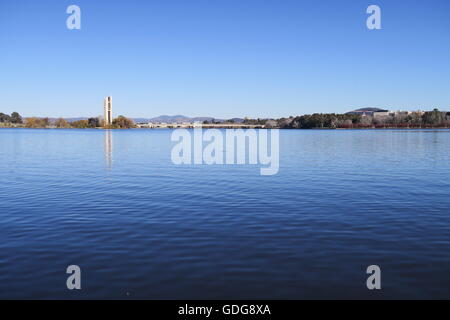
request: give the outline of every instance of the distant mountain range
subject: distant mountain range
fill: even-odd
[[[166,115],[162,115],[157,117],[151,118],[131,118],[136,123],[146,123],[150,122],[157,123],[190,123],[207,121],[211,121],[222,122],[226,119],[216,119],[212,117],[189,117],[181,115],[176,115],[172,116]],[[72,118],[65,118],[66,121],[71,122],[82,120],[87,120],[89,117],[74,117]],[[235,123],[241,123],[245,120],[241,118],[233,118]],[[49,118],[50,122],[55,120],[58,118]]]
[[[189,117],[181,115],[176,115],[172,116],[166,115],[160,115],[162,116],[151,118],[132,118],[137,123],[146,123],[150,122],[157,123],[190,123],[207,121],[209,122],[213,121],[218,122],[223,122],[230,119],[218,119],[211,117]],[[235,123],[241,123],[245,120],[241,118],[233,118]]]
[[[172,116],[166,115],[162,115],[157,117],[151,118],[134,118],[133,120],[138,123],[142,122],[147,123],[147,122],[164,123],[182,123],[180,122],[189,123],[196,122],[211,121],[215,119],[211,117],[193,117],[193,118],[181,115],[176,115]]]

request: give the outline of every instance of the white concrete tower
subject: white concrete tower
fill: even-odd
[[[105,126],[109,126],[112,125],[112,98],[113,97],[109,96],[104,99],[104,124]]]

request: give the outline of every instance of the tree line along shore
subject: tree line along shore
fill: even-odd
[[[450,112],[445,112],[434,109],[435,110],[424,112],[406,112],[394,113],[382,116],[370,115],[364,115],[351,113],[341,114],[326,114],[318,113],[294,117],[275,119],[246,119],[242,122],[245,124],[262,125],[266,128],[295,129],[375,129],[410,128],[450,128]]]
[[[367,115],[351,114],[322,114],[318,113],[293,117],[274,119],[244,119],[241,124],[248,125],[260,125],[266,128],[295,129],[378,129],[401,128],[450,128],[450,112],[444,112],[434,109],[433,111],[402,114],[393,114],[380,117]],[[22,118],[19,113],[14,112],[10,115],[0,113],[0,127],[39,128],[72,128],[81,129],[92,128],[123,129],[136,128],[138,127],[133,120],[124,116],[119,116],[112,121],[112,125],[108,126],[104,126],[103,120],[99,117],[89,118],[85,120],[68,121],[63,118],[54,119],[34,117]],[[212,120],[202,122],[205,124],[215,124],[219,127],[226,124],[235,123],[235,120],[226,120],[216,121]]]
[[[62,118],[55,119],[35,117],[22,118],[19,113],[15,112],[9,115],[0,112],[0,127],[32,128],[56,128],[65,129],[69,128],[82,129],[94,128],[117,129],[127,129],[136,127],[133,120],[123,116],[119,116],[113,120],[111,125],[105,126],[102,119],[96,117],[80,120],[72,121],[70,122]]]

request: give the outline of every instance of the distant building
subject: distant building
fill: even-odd
[[[378,108],[361,108],[353,111],[347,112],[347,114],[351,114],[365,116],[374,116],[375,113],[386,114],[390,113],[388,112],[390,111]]]
[[[360,115],[363,117],[370,117],[379,118],[405,116],[422,116],[425,112],[421,110],[413,111],[404,111],[400,110],[396,111],[391,111],[383,109],[377,108],[361,108],[345,113],[348,114]]]
[[[384,117],[389,116],[393,113],[392,112],[385,110],[381,110],[383,111],[377,111],[373,112],[373,116],[376,117]]]
[[[104,124],[105,126],[109,126],[112,125],[112,98],[113,97],[109,96],[104,99]]]

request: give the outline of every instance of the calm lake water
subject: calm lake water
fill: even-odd
[[[121,131],[0,129],[0,298],[86,298],[203,299],[356,298],[450,298],[450,131],[381,130],[377,131],[336,130],[324,131],[280,131],[280,170],[276,176],[260,176],[259,165],[233,166],[180,166],[172,164],[170,154],[174,142],[170,141],[171,130],[125,130]],[[375,292],[366,288],[366,268],[373,264],[381,266],[383,290]],[[82,291],[69,291],[66,287],[66,268],[74,263],[82,269]]]

